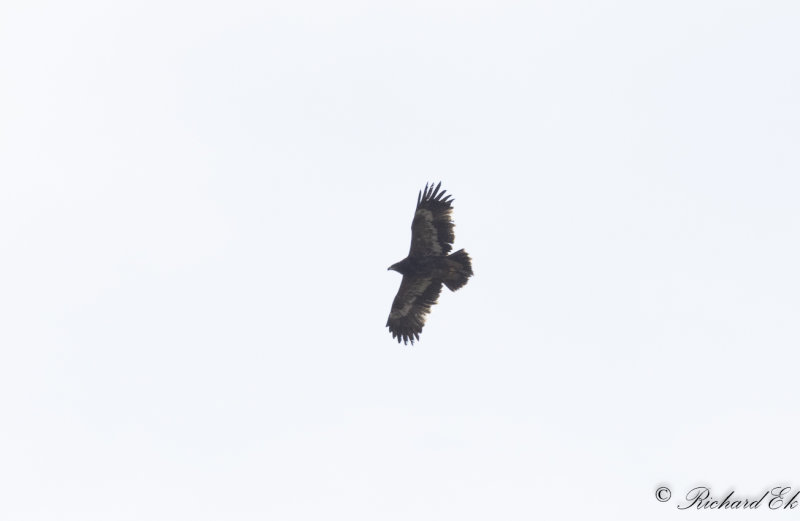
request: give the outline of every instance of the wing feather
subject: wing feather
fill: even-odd
[[[424,325],[426,317],[433,305],[437,302],[442,286],[442,282],[433,280],[432,278],[404,275],[398,292],[393,302],[387,325],[393,337],[398,339],[398,343],[402,341],[406,344],[410,341],[412,345],[418,339]]]
[[[451,219],[452,208],[451,204],[453,200],[451,195],[447,195],[445,190],[440,191],[441,182],[435,186],[426,184],[424,191],[419,192],[416,210],[412,223],[412,236],[409,256],[447,255],[451,251],[454,240],[454,224]]]

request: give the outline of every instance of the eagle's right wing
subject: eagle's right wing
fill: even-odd
[[[454,225],[451,219],[452,208],[451,204],[453,200],[451,195],[445,195],[447,191],[438,192],[442,182],[435,186],[426,184],[424,192],[420,191],[412,225],[412,236],[409,257],[416,257],[432,255],[446,255],[451,251],[454,240]]]
[[[426,315],[430,312],[431,306],[436,303],[442,287],[442,282],[425,277],[404,275],[398,292],[393,302],[387,325],[393,337],[407,344],[410,339],[412,346],[415,339],[418,340],[426,319]]]

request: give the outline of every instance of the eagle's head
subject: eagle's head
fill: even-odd
[[[389,270],[393,270],[398,272],[402,274],[405,274],[407,270],[405,269],[408,265],[408,259],[403,259],[403,260],[392,265],[387,269]]]

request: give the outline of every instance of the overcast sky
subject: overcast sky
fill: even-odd
[[[800,204],[800,5],[792,1],[550,2],[444,1],[364,2],[12,1],[0,3],[0,518],[18,521],[302,520],[675,519],[711,514],[678,511],[688,490],[704,484],[717,496],[759,497],[774,485],[800,487],[800,383]],[[415,346],[399,346],[384,325],[401,276],[385,268],[407,255],[416,194],[428,181],[440,181],[455,198],[456,246],[472,254],[475,276],[457,294],[444,290]],[[789,518],[762,506],[751,519]],[[673,489],[667,504],[654,499],[659,485]]]

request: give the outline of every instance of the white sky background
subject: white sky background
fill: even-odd
[[[748,497],[780,484],[800,487],[798,372],[800,365],[800,205],[800,6],[794,2],[281,2],[19,2],[0,6],[0,515],[11,520],[680,519],[702,514],[676,511],[679,496],[698,484]],[[385,268],[406,256],[417,190],[438,179],[455,198],[456,248],[466,248],[474,260],[475,277],[455,295],[445,289],[416,346],[399,347],[383,325],[401,277]],[[664,483],[673,489],[673,501],[658,504],[653,490]],[[792,517],[761,508],[748,518]]]

